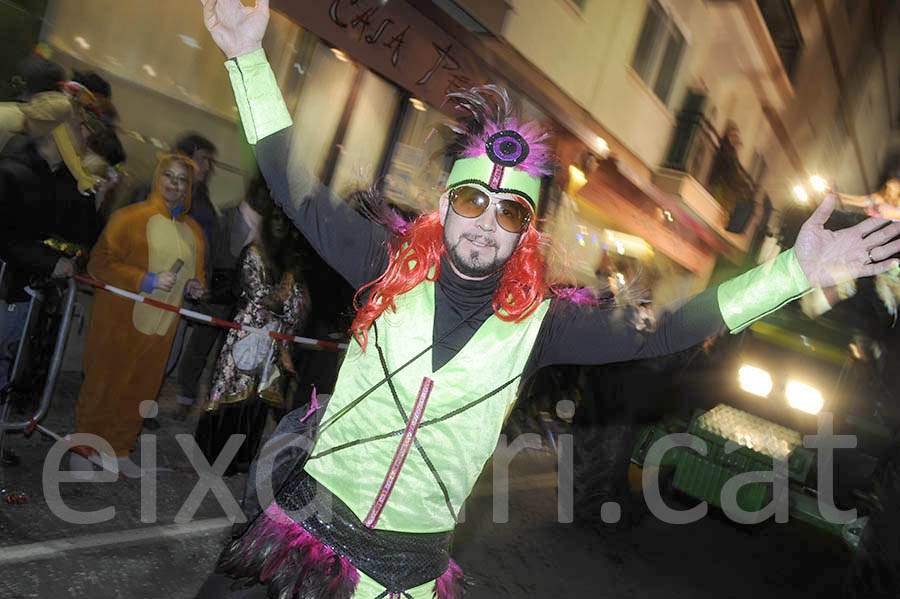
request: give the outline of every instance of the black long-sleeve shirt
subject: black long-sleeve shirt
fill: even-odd
[[[722,331],[725,326],[718,307],[715,289],[709,289],[695,296],[680,306],[657,314],[657,325],[652,331],[635,329],[633,308],[581,305],[559,298],[553,299],[525,368],[523,380],[542,367],[555,364],[601,364],[661,356],[689,348]],[[388,263],[388,231],[363,217],[319,183],[292,156],[302,149],[291,147],[292,129],[285,129],[260,141],[256,147],[257,160],[275,199],[320,255],[357,290],[383,273]],[[444,262],[435,286],[433,369],[437,370],[458,352],[493,311],[490,301],[499,282],[500,273],[480,281],[463,280]]]

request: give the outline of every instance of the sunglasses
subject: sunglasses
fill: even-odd
[[[532,214],[530,207],[516,200],[492,198],[489,193],[479,188],[471,186],[461,186],[453,189],[449,195],[450,206],[456,214],[465,218],[476,218],[482,215],[493,202],[495,209],[495,215],[498,225],[507,232],[520,233],[531,222]]]

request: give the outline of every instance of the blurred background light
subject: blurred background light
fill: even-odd
[[[815,176],[810,177],[810,182],[814,189],[818,192],[823,192],[827,189],[828,185],[826,180],[818,175],[813,175]]]
[[[337,48],[331,48],[331,51],[337,59],[343,62],[350,62],[349,57],[341,50]]]
[[[188,46],[193,48],[200,49],[201,47],[197,40],[192,37],[183,34],[179,34],[178,38],[179,37],[184,44]]]

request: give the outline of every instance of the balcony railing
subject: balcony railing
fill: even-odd
[[[788,77],[792,79],[795,66],[804,45],[797,18],[790,0],[756,0],[759,8]]]
[[[730,219],[728,230],[737,232],[741,227],[735,224],[747,210],[752,208],[758,185],[740,163],[735,149],[727,139],[720,137],[713,126],[705,117],[702,111],[705,98],[698,94],[690,94],[684,108],[678,115],[678,124],[665,167],[690,174],[719,204]]]

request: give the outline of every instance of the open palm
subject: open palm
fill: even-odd
[[[244,5],[241,0],[201,0],[204,23],[216,43],[229,59],[260,49],[269,18],[269,0],[257,0],[254,7]]]
[[[824,226],[834,209],[835,197],[829,194],[800,229],[794,248],[798,262],[812,286],[827,287],[853,279],[879,274],[890,269],[897,260],[888,259],[900,250],[900,240],[890,241],[900,234],[900,223],[893,223],[885,226],[889,221],[879,218],[870,218],[854,226],[836,231],[826,230]]]

